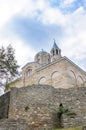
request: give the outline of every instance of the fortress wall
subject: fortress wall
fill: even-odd
[[[26,120],[20,119],[21,120],[8,119],[4,119],[0,120],[0,130],[30,130],[32,129],[28,127]]]
[[[28,121],[28,125],[31,125],[38,128],[43,127],[54,127],[58,126],[58,122],[57,115],[56,113],[60,103],[62,103],[64,107],[64,108],[68,109],[76,114],[75,116],[69,116],[69,117],[64,115],[63,117],[62,124],[65,127],[76,126],[81,125],[85,125],[86,123],[86,88],[81,87],[79,88],[62,89],[54,88],[50,86],[45,85],[41,85],[37,86],[33,85],[33,86],[24,87],[19,89],[17,88],[12,88],[11,93],[11,98],[9,114],[9,118],[20,119],[22,118],[27,120]]]
[[[9,92],[5,94],[0,97],[0,119],[7,118],[8,118],[9,105],[10,99],[10,92]]]
[[[58,107],[59,103],[62,103],[65,109],[71,110],[70,111],[75,113],[76,114],[75,116],[71,115],[72,116],[63,115],[63,119],[62,124],[64,127],[81,126],[80,125],[84,126],[86,123],[86,88],[84,87],[81,87],[79,88],[62,89],[54,89],[53,96],[54,96],[53,103],[54,108],[57,109],[57,105]]]
[[[5,115],[3,117],[7,118],[7,114],[9,111],[9,119],[19,120],[23,119],[27,121],[28,126],[29,126],[34,129],[35,127],[35,130],[40,130],[46,128],[48,129],[49,128],[57,127],[58,125],[57,110],[59,106],[60,103],[62,103],[65,109],[67,109],[76,114],[75,116],[71,116],[63,115],[62,121],[61,124],[64,127],[78,126],[83,125],[83,127],[86,123],[86,88],[84,87],[77,88],[63,89],[59,88],[54,88],[51,86],[46,85],[42,85],[36,86],[38,85],[35,85],[26,87],[18,88],[12,88],[10,94],[10,103],[9,108],[8,110],[9,98],[9,93],[7,93],[0,98],[0,101],[4,101],[5,104],[1,112]],[[1,106],[0,109],[1,111]]]
[[[12,88],[11,93],[11,99],[9,113],[9,118],[19,119],[23,118],[21,119],[26,119],[28,124],[29,125],[33,125],[31,126],[37,128],[37,130],[40,128],[52,128],[53,126],[53,122],[52,105],[53,101],[51,100],[53,100],[52,93],[52,87],[48,86],[42,86],[44,85],[40,86],[40,85],[38,86],[31,86],[20,88],[21,89],[16,88]]]

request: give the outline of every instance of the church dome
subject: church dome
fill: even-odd
[[[50,63],[50,54],[42,49],[42,50],[35,55],[35,62],[37,62],[43,65]]]
[[[37,55],[48,54],[49,54],[49,53],[42,49],[41,51],[36,54]]]

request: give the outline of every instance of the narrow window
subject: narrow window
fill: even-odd
[[[32,73],[32,69],[28,69],[27,74],[27,76],[30,76]]]
[[[58,55],[58,50],[56,50],[56,54]]]
[[[54,50],[53,51],[53,55],[55,55]]]

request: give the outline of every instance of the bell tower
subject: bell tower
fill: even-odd
[[[57,45],[54,39],[54,43],[52,48],[50,52],[51,54],[51,62],[52,62],[60,58],[61,58],[61,50]]]

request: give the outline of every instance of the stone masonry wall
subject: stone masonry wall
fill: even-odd
[[[11,98],[9,114],[9,118],[12,119],[12,118],[16,119],[20,119],[22,118],[27,120],[29,126],[38,130],[38,129],[51,128],[53,127],[53,117],[52,110],[53,112],[52,108],[53,104],[52,106],[53,100],[52,91],[52,87],[48,86],[31,86],[27,87],[24,87],[19,89],[17,88],[12,88],[11,93]]]
[[[37,85],[42,84],[53,86],[56,88],[66,88],[64,89],[77,86],[82,87],[86,86],[86,73],[71,61],[68,58],[64,57],[60,58],[62,59],[58,59],[58,60],[46,65],[47,66],[43,66],[38,69],[36,69],[36,67],[38,68],[36,64],[37,63],[30,63],[26,65],[23,69],[22,76],[22,78],[16,81],[12,84],[11,83],[11,87],[22,87],[35,84]],[[27,75],[27,71],[30,66],[32,70],[32,74],[31,75]]]
[[[0,97],[0,119],[4,118],[8,118],[9,105],[10,99],[10,92],[9,92],[5,94]]]
[[[61,102],[65,108],[70,110],[77,114],[74,116],[67,116],[63,115],[62,126],[65,127],[76,126],[81,125],[85,125],[86,123],[86,88],[81,87],[79,88],[61,89],[56,89],[50,86],[45,85],[35,86],[34,85],[32,86],[24,87],[19,89],[17,88],[12,88],[11,94],[11,98],[9,114],[9,118],[20,119],[22,118],[27,120],[29,126],[30,125],[36,129],[37,127],[37,130],[41,128],[50,128],[57,127],[58,125],[58,121],[56,112],[58,107]]]
[[[0,130],[31,130],[28,126],[26,120],[22,119],[18,120],[12,119],[3,119],[1,120],[0,121]]]
[[[11,92],[9,94],[9,92],[2,96],[1,95],[0,101],[0,105],[3,101],[5,105],[1,105],[0,110],[0,115],[2,118],[1,113],[3,113],[3,118],[10,118],[7,120],[1,120],[0,123],[0,129],[3,130],[3,128],[6,130],[8,129],[5,129],[9,127],[9,130],[14,130],[17,127],[18,130],[20,130],[20,127],[22,127],[22,130],[25,128],[27,130],[31,129],[35,130],[39,130],[48,129],[50,130],[54,128],[58,127],[59,124],[57,116],[57,110],[59,106],[60,103],[62,103],[65,109],[68,109],[76,114],[75,116],[69,116],[63,115],[63,118],[61,124],[63,127],[80,126],[80,125],[84,126],[86,123],[86,87],[75,88],[65,89],[61,89],[55,88],[51,86],[46,85],[42,85],[36,86],[38,85],[35,85],[26,87],[18,88],[12,88]],[[6,125],[4,127],[4,121]],[[23,123],[24,127],[22,125]],[[10,105],[9,103],[10,100]],[[9,112],[9,116],[8,114]]]
[[[70,110],[70,111],[75,113],[77,115],[73,116],[69,116],[63,115],[63,118],[62,123],[63,127],[79,126],[82,125],[83,127],[86,123],[86,88],[80,87],[81,88],[77,88],[63,89],[54,89],[53,95],[54,97],[53,103],[53,107],[56,109],[60,102],[61,103],[62,103],[64,107],[65,108]]]
[[[66,68],[64,60],[58,60],[58,63],[56,60],[54,64],[54,61],[53,63],[46,66],[42,67],[41,68],[36,70],[35,73],[34,72],[31,76],[27,77],[26,76],[25,82],[25,86],[31,85],[34,84],[38,85],[39,84],[43,84],[50,85],[56,87],[63,88],[67,88],[67,78],[66,74],[67,76],[66,72]],[[40,82],[44,77],[44,83],[43,81],[41,82]]]

